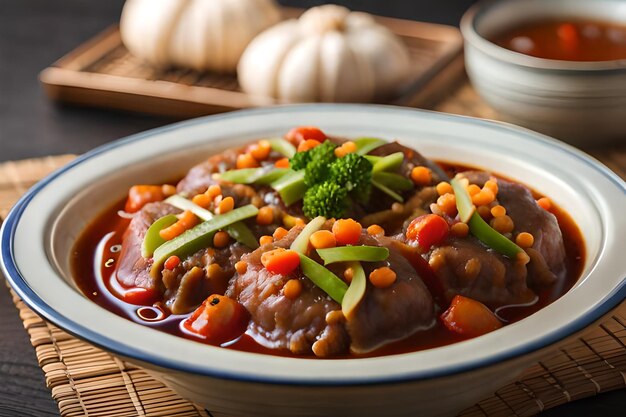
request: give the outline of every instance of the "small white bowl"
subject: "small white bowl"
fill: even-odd
[[[577,62],[546,59],[529,56],[498,46],[489,39],[507,29],[525,23],[546,19],[573,19],[596,20],[626,24],[626,2],[610,0],[501,0],[480,3],[470,8],[461,21],[461,30],[465,40],[465,61],[468,74],[473,85],[481,97],[509,121],[581,146],[596,145],[603,142],[624,140],[626,134],[626,60],[595,62]]]
[[[143,133],[102,147],[84,155],[36,185],[14,207],[0,230],[2,269],[15,290],[32,309],[61,328],[147,370],[183,396],[203,405],[215,415],[242,416],[313,416],[450,415],[466,408],[511,380],[547,350],[591,324],[616,307],[626,296],[626,259],[623,246],[626,233],[626,184],[601,164],[572,147],[515,126],[469,118],[393,107],[358,105],[304,105],[244,111],[198,119]],[[585,235],[586,259],[582,277],[573,289],[549,306],[523,320],[479,338],[439,348],[405,354],[354,360],[323,360],[288,358],[235,351],[206,345],[151,329],[113,314],[84,297],[75,286],[70,271],[70,253],[77,236],[101,211],[123,198],[128,187],[136,183],[165,181],[183,174],[193,164],[225,148],[259,138],[279,135],[296,125],[317,125],[327,132],[345,137],[372,136],[399,140],[432,158],[479,166],[518,179],[551,198],[570,213]]]

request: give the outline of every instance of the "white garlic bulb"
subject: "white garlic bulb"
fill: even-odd
[[[283,101],[296,102],[322,101],[327,102],[363,102],[391,95],[404,85],[410,70],[410,59],[405,45],[385,27],[375,22],[370,15],[359,12],[351,12],[342,6],[327,5],[309,9],[297,20],[284,21],[258,35],[247,47],[238,65],[238,78],[243,90],[252,95],[275,97]]]
[[[123,10],[120,25],[122,40],[131,53],[157,66],[173,66],[186,67],[198,70],[211,70],[219,72],[231,72],[235,71],[239,58],[250,41],[260,32],[280,20],[280,13],[274,0],[127,0]]]

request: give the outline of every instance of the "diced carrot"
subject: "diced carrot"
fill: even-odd
[[[217,232],[216,232],[213,238],[213,245],[217,248],[222,248],[227,246],[230,241],[230,236],[227,232],[223,231],[219,231]]]
[[[412,180],[416,185],[425,186],[430,184],[432,180],[432,174],[429,168],[422,166],[417,166],[412,169],[410,176]]]
[[[442,322],[449,330],[467,337],[476,337],[485,334],[502,327],[502,323],[500,321],[490,309],[483,304],[475,300],[457,294],[452,301],[449,308],[441,315]]]
[[[174,269],[179,265],[181,261],[179,257],[175,255],[171,255],[173,256],[168,257],[164,263],[164,265],[165,269],[172,270]]]
[[[274,250],[266,252],[262,255],[261,260],[264,267],[270,272],[277,274],[287,275],[294,271],[300,265],[300,257],[298,253],[292,250],[288,250],[281,248],[279,248]]]
[[[161,230],[159,233],[162,238],[166,240],[170,240],[178,236],[187,230],[195,226],[198,222],[197,216],[190,211],[185,211],[182,216],[177,222],[170,226],[166,228]]]
[[[281,158],[275,162],[275,167],[278,168],[289,168],[290,166],[289,159],[287,158]]]
[[[273,242],[273,237],[268,235],[263,235],[265,236],[261,236],[259,240],[260,245],[264,245],[269,244]]]
[[[218,196],[222,195],[222,193],[221,186],[218,184],[214,184],[210,186],[209,187],[205,193],[211,200],[213,200]]]
[[[279,228],[276,228],[273,234],[273,238],[276,240],[278,240],[282,239],[288,234],[288,230],[282,227],[277,227]]]
[[[247,262],[242,260],[235,263],[235,269],[238,274],[242,274],[246,273],[248,264],[247,263]]]
[[[234,208],[234,201],[233,197],[228,196],[230,197],[223,198],[219,203],[217,206],[216,211],[215,209],[216,214],[223,214],[232,211]]]
[[[335,236],[331,231],[325,230],[320,230],[313,233],[310,237],[310,242],[314,249],[318,249],[335,247],[337,242]]]
[[[380,226],[376,224],[373,224],[367,228],[367,233],[370,235],[383,235],[385,234],[385,230]]]
[[[253,156],[255,160],[260,161],[267,159],[271,150],[271,145],[269,141],[265,140],[261,140],[251,146],[250,145],[249,153]]]
[[[548,211],[551,209],[552,205],[551,201],[550,199],[546,197],[543,197],[537,200],[537,204],[542,208]]]
[[[146,204],[152,202],[160,201],[164,199],[163,187],[159,185],[135,185],[130,188],[125,206],[125,211],[130,213],[138,211]]]
[[[319,128],[310,126],[300,126],[302,127],[297,127],[288,132],[286,136],[286,139],[291,142],[295,145],[299,145],[303,141],[309,139],[314,139],[320,142],[324,141],[326,138],[326,136]]]
[[[334,233],[337,243],[344,245],[352,245],[357,244],[359,240],[361,235],[362,228],[361,224],[350,218],[348,219],[342,219],[338,220],[333,224],[332,228],[332,232]]]
[[[204,193],[196,195],[192,198],[192,202],[197,205],[204,208],[208,208],[213,200],[213,199],[209,197],[210,196]]]
[[[314,139],[309,139],[302,141],[298,146],[297,151],[300,152],[308,151],[308,150],[312,149],[321,144],[321,142]]]
[[[183,324],[185,329],[213,344],[222,344],[236,339],[244,333],[249,323],[250,316],[245,307],[236,301],[225,296],[215,294],[208,297]]]
[[[256,219],[257,224],[262,225],[268,225],[273,223],[274,219],[274,211],[272,207],[270,206],[264,206],[259,209]]]
[[[433,214],[427,214],[418,217],[412,220],[407,229],[406,234],[407,239],[415,242],[419,250],[423,253],[428,251],[432,246],[437,244],[444,240],[449,235],[449,226],[445,219],[440,216]]]

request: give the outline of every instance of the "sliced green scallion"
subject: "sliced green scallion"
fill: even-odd
[[[156,220],[148,229],[142,243],[141,254],[145,259],[151,257],[155,250],[164,243],[167,241],[160,236],[160,231],[172,225],[178,221],[178,217],[174,214],[170,214]]]
[[[414,188],[413,182],[409,179],[401,175],[393,173],[385,172],[377,172],[372,175],[373,179],[379,183],[391,189],[399,191],[405,191],[410,190]]]
[[[301,254],[304,254],[308,248],[309,240],[312,234],[321,229],[326,220],[323,216],[318,216],[305,225],[303,229],[300,233],[292,243],[290,249],[291,249]]]
[[[455,178],[450,181],[455,194],[457,207],[461,221],[467,222],[471,234],[473,235],[486,245],[498,252],[512,259],[516,259],[518,254],[525,251],[512,241],[491,227],[478,213],[465,187]]]
[[[241,222],[237,222],[226,227],[224,229],[233,239],[252,249],[255,249],[259,247],[259,243],[254,235],[247,225]],[[179,195],[173,195],[166,199],[165,202],[182,210],[187,210],[192,212],[202,220],[207,221],[215,217],[215,215],[208,210],[201,207],[189,200]]]
[[[296,148],[290,142],[285,139],[281,138],[274,138],[272,139],[268,139],[272,149],[277,152],[288,158],[292,158],[296,152]]]
[[[373,179],[372,178],[371,184],[372,182],[372,185],[391,197],[397,201],[402,203],[404,200],[402,196],[389,188],[389,187],[386,186]]]
[[[221,179],[234,183],[243,184],[249,184],[268,185],[276,181],[291,170],[284,168],[275,168],[271,166],[256,168],[247,168],[230,170],[219,174]]]
[[[365,293],[366,287],[366,277],[362,265],[358,262],[351,262],[347,265],[352,271],[352,279],[341,303],[342,307],[342,311],[345,317],[349,318],[355,310],[358,305],[361,301]]]
[[[177,255],[181,258],[204,248],[208,247],[212,244],[213,236],[216,232],[233,224],[254,216],[258,215],[258,209],[252,205],[247,205],[236,209],[224,214],[216,215],[211,219],[202,223],[174,238],[160,245],[154,252],[153,258],[154,262],[150,272],[153,277],[158,277],[163,264],[167,258],[173,255]]]
[[[269,185],[278,192],[284,204],[288,206],[303,198],[306,188],[304,181],[305,170],[296,171],[290,170],[279,179],[271,184]]]
[[[328,269],[301,253],[300,254],[300,267],[305,276],[306,276],[318,287],[328,294],[332,299],[341,304],[344,297],[348,289],[347,284]]]
[[[364,137],[362,138],[358,138],[353,140],[357,147],[356,153],[360,155],[365,155],[377,148],[389,142],[379,138],[374,138]]]
[[[374,173],[382,171],[390,171],[395,170],[400,167],[404,159],[404,154],[401,152],[397,152],[383,157],[378,161],[374,165],[372,171]]]
[[[351,261],[361,261],[374,262],[383,261],[387,259],[389,255],[389,251],[386,247],[372,246],[340,246],[342,247],[337,247],[321,249],[317,249],[317,252],[326,265],[338,262]]]

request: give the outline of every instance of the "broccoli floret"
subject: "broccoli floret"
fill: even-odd
[[[346,188],[352,198],[360,202],[366,202],[369,198],[371,190],[372,166],[371,162],[362,156],[355,153],[351,153],[341,158],[337,159],[330,167],[330,180]]]
[[[303,209],[305,216],[311,219],[318,216],[323,216],[327,218],[341,218],[347,208],[348,200],[347,196],[348,192],[344,187],[336,183],[327,181],[314,186],[306,191],[303,201]]]
[[[296,171],[300,170],[305,169],[307,165],[311,159],[311,155],[310,151],[305,151],[303,152],[299,152],[295,153],[293,157],[289,159],[290,168]]]

